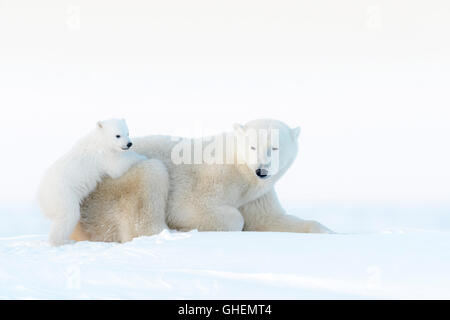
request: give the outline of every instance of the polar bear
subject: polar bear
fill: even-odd
[[[166,223],[160,222],[152,226],[154,230],[162,230],[167,224],[170,228],[183,231],[195,229],[202,231],[267,231],[313,233],[330,233],[329,229],[315,221],[303,220],[291,215],[286,214],[279,202],[274,188],[275,184],[295,160],[298,148],[297,144],[300,128],[292,129],[280,121],[269,119],[253,120],[245,125],[235,125],[232,133],[218,135],[213,139],[186,139],[178,140],[168,136],[148,136],[135,139],[136,151],[149,157],[160,160],[168,170],[169,178],[169,191],[166,206]],[[149,168],[135,168],[135,172],[126,173],[120,180],[105,180],[99,187],[83,204],[81,221],[72,237],[76,240],[116,241],[123,242],[144,234],[135,228],[131,231],[129,225],[136,225],[141,222],[134,217],[143,217],[148,208],[164,206],[156,198],[147,198],[159,184],[158,177],[151,178]],[[116,215],[119,210],[121,217],[120,221],[116,220],[115,231],[102,227],[109,217]],[[109,190],[127,190],[127,197],[112,197]],[[248,132],[276,132],[275,136],[270,134],[253,136]],[[220,139],[231,142],[225,147],[220,143]],[[121,236],[123,229],[127,230],[127,237]],[[201,150],[202,156],[196,155],[196,150]],[[127,213],[119,208],[127,208]],[[165,186],[165,179],[160,185]]]
[[[112,178],[118,178],[126,172],[131,167],[139,162],[148,159],[144,156],[129,150],[132,145],[127,125],[124,119],[110,119],[96,123],[96,128],[83,138],[66,154],[52,165],[45,173],[40,185],[38,193],[38,202],[45,215],[52,220],[52,225],[49,238],[52,245],[60,245],[66,243],[78,222],[80,217],[80,204],[88,194],[92,192],[104,176],[108,176]]]

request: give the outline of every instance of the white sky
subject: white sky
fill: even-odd
[[[116,116],[125,117],[133,135],[157,134],[194,135],[210,134],[231,129],[233,123],[264,117],[276,118],[302,128],[299,158],[278,187],[282,199],[306,203],[365,203],[448,204],[450,199],[450,93],[450,1],[444,1],[266,1],[122,1],[0,0],[0,107],[2,111],[1,135],[0,202],[32,201],[42,171],[100,119]]]

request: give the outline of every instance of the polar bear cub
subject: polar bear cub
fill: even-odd
[[[38,202],[45,215],[52,220],[52,225],[49,238],[51,245],[61,245],[68,242],[71,234],[80,219],[80,204],[96,187],[103,177],[108,176],[112,178],[118,178],[136,163],[148,159],[144,156],[129,150],[132,145],[127,125],[124,119],[110,119],[98,122],[96,128],[78,142],[68,153],[58,160],[46,171],[40,185],[38,193]]]

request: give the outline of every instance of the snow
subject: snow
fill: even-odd
[[[91,242],[81,242],[60,247],[50,247],[46,239],[48,224],[33,206],[23,206],[23,212],[10,212],[2,210],[0,236],[0,298],[5,299],[316,299],[344,299],[348,298],[365,299],[450,298],[450,234],[443,223],[440,228],[419,228],[413,224],[391,223],[397,219],[387,219],[389,210],[366,210],[359,220],[355,220],[357,208],[353,212],[336,207],[333,215],[329,213],[332,208],[324,208],[308,213],[341,233],[328,235],[283,233],[232,232],[184,232],[165,231],[158,235],[138,238],[126,244]],[[404,210],[412,217],[426,214],[418,211]],[[375,222],[371,231],[361,221]],[[399,214],[400,210],[391,210],[391,218]],[[436,210],[428,213],[428,217],[439,215]],[[33,228],[42,234],[29,234]],[[441,217],[445,218],[448,211],[442,210]],[[345,224],[348,230],[341,230]],[[20,232],[27,235],[18,236]]]

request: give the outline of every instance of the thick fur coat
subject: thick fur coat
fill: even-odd
[[[318,222],[305,220],[286,214],[277,198],[274,185],[296,159],[299,128],[292,129],[280,121],[272,120],[255,120],[243,126],[237,124],[233,133],[216,136],[230,137],[234,140],[232,157],[225,151],[222,159],[226,157],[233,159],[232,164],[226,161],[222,164],[204,162],[198,163],[177,163],[178,149],[188,150],[180,147],[180,141],[168,136],[149,136],[135,139],[135,150],[152,160],[143,162],[119,179],[103,181],[96,190],[87,198],[82,207],[82,220],[73,236],[75,240],[126,241],[134,237],[156,233],[167,227],[178,230],[221,231],[264,231],[325,233],[330,231]],[[266,135],[263,142],[259,137],[253,141],[247,138],[247,133],[252,130],[277,131],[277,139]],[[210,140],[185,140],[188,144],[192,145],[191,152],[195,152],[195,145],[201,145],[204,157],[211,146]],[[221,157],[216,149],[212,154],[216,160]],[[274,154],[277,155],[276,167],[274,161]],[[240,148],[238,141],[244,141]]]
[[[143,156],[128,150],[132,145],[128,136],[128,127],[123,119],[110,119],[98,123],[95,129],[79,141],[70,151],[57,161],[46,171],[39,187],[38,196],[38,202],[44,214],[53,221],[49,237],[51,245],[60,245],[66,243],[80,219],[80,204],[96,187],[98,183],[105,177],[117,178],[129,170],[134,164],[147,159]]]

